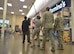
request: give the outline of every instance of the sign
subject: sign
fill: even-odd
[[[71,0],[64,0],[66,4],[66,7],[71,7]]]
[[[69,43],[70,41],[70,31],[69,30],[65,30],[63,34],[63,41]]]
[[[70,12],[71,14],[70,9],[69,7],[65,7],[64,9],[63,7],[63,17],[70,17],[71,16]]]
[[[50,9],[51,13],[58,11],[60,9],[61,9],[66,6],[66,5],[65,1],[61,1],[61,3],[57,5],[56,3],[56,7]]]

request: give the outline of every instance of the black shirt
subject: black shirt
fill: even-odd
[[[30,24],[28,20],[24,20],[22,23],[22,31],[24,32],[29,31],[29,26]]]

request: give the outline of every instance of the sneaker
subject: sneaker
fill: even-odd
[[[31,42],[27,42],[30,44],[31,44]]]
[[[39,50],[45,50],[45,47],[43,47]]]
[[[40,47],[40,45],[36,45],[39,47]]]
[[[42,39],[39,40],[42,41]]]
[[[35,45],[32,45],[31,48],[35,47]]]
[[[63,47],[63,45],[59,45],[61,46],[58,46],[58,50],[64,50]]]
[[[58,48],[58,50],[65,50],[62,48]]]
[[[38,38],[34,39],[37,40],[37,39]]]
[[[55,49],[51,49],[51,52],[55,52]]]

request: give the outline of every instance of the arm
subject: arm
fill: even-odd
[[[55,20],[54,28],[56,28],[57,24],[57,17]]]
[[[23,23],[25,22],[22,22],[22,32],[23,30]]]

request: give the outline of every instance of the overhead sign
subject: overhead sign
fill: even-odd
[[[61,1],[61,3],[60,4],[56,4],[56,7],[50,9],[51,13],[58,11],[60,9],[61,9],[66,6],[66,2],[65,1]]]

